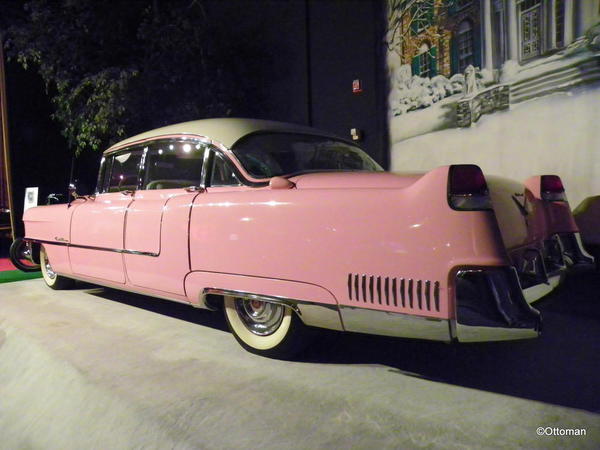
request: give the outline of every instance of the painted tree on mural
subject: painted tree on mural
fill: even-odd
[[[259,105],[258,99],[248,98],[253,94],[243,81],[267,69],[257,61],[265,60],[259,38],[236,35],[239,31],[218,26],[218,21],[210,20],[204,1],[196,0],[145,1],[117,0],[109,2],[99,2],[92,0],[33,0],[26,2],[8,1],[0,19],[8,56],[17,60],[25,68],[36,70],[42,78],[54,107],[53,118],[58,121],[70,147],[78,154],[85,150],[98,150],[124,136],[170,123],[213,116],[228,116],[241,105]]]
[[[445,16],[448,12],[460,6],[464,0],[388,0],[388,30],[386,42],[390,51],[396,46],[400,46],[408,37],[429,26],[433,23],[434,17],[441,18]]]

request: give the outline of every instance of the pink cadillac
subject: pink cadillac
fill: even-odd
[[[53,289],[67,288],[75,279],[212,309],[223,309],[231,330],[241,345],[252,352],[278,357],[291,355],[305,345],[313,327],[382,335],[446,341],[482,341],[536,337],[540,329],[540,314],[527,304],[552,290],[568,266],[590,264],[592,260],[583,250],[558,176],[533,177],[524,185],[492,177],[487,182],[477,165],[444,166],[423,174],[388,174],[358,147],[335,136],[306,127],[265,121],[234,119],[210,119],[174,125],[144,133],[115,145],[103,153],[95,194],[87,196],[74,195],[72,202],[29,209],[24,217],[29,254],[40,261],[45,282]]]

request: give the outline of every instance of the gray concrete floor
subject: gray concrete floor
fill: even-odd
[[[83,285],[71,291],[51,291],[40,279],[0,285],[0,449],[255,448],[594,448],[600,447],[600,279],[596,273],[571,277],[563,287],[536,305],[544,314],[545,332],[541,339],[519,342],[469,345],[451,345],[350,334],[325,332],[320,340],[296,361],[269,360],[245,352],[227,331],[222,315],[147,297]],[[586,436],[537,436],[536,428],[586,429]]]

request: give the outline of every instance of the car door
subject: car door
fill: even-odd
[[[245,194],[250,188],[242,183],[236,172],[232,163],[220,151],[210,150],[206,175],[206,191],[195,198],[190,216],[189,239],[191,269],[195,270],[214,271],[227,273],[235,270],[240,262],[235,260],[235,253],[227,250],[238,246],[239,233],[244,233],[246,226],[250,224],[252,214],[239,216],[241,210],[246,211],[255,207]],[[247,261],[255,261],[252,257]]]
[[[71,222],[69,254],[73,274],[118,283],[125,283],[125,277],[122,253],[124,249],[123,234],[126,213],[138,184],[143,148],[128,148],[106,157],[102,164],[96,196],[88,198],[74,209]]]
[[[161,139],[148,144],[144,150],[144,171],[140,189],[136,191],[131,203],[127,207],[124,238],[125,246],[124,260],[129,282],[136,286],[185,296],[183,281],[189,270],[188,243],[188,232],[190,209],[195,197],[201,194],[202,169],[204,164],[206,144],[196,139],[184,138]]]

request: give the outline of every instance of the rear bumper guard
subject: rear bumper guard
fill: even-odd
[[[539,312],[528,304],[524,297],[516,270],[512,267],[500,267],[496,268],[470,269],[460,270],[456,276],[456,322],[455,333],[458,340],[464,342],[471,342],[521,339],[537,337],[541,329],[541,317]]]
[[[595,267],[595,259],[585,250],[579,233],[566,233],[558,235],[563,249],[563,254],[567,267],[574,268],[584,268],[588,267],[593,268]]]
[[[511,259],[518,272],[519,282],[524,293],[526,300],[531,303],[550,293],[560,282],[563,276],[568,273],[586,271],[595,269],[595,259],[584,250],[579,233],[561,233],[552,235],[550,239],[545,240],[541,249],[533,247],[517,249],[512,252]]]

